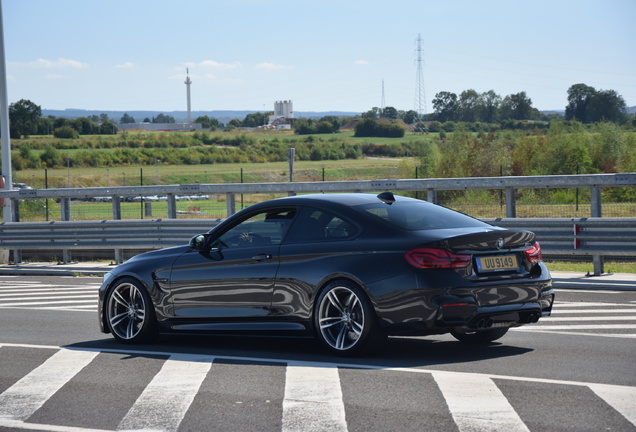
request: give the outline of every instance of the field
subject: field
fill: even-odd
[[[180,165],[124,166],[105,168],[68,168],[30,169],[17,171],[13,181],[26,183],[35,188],[44,188],[48,176],[48,188],[73,187],[98,187],[173,184],[185,184],[202,183],[206,184],[274,182],[289,181],[289,168],[287,162],[270,162],[268,163],[229,163],[205,165]],[[402,159],[389,158],[377,159],[346,159],[338,161],[296,161],[294,165],[294,181],[337,181],[358,179],[396,178]]]
[[[51,137],[35,137],[14,141],[14,157],[23,161],[22,169],[15,168],[13,181],[25,183],[35,188],[67,188],[186,184],[210,184],[284,182],[289,181],[289,166],[285,160],[288,146],[297,148],[292,180],[299,182],[422,178],[427,159],[420,154],[432,145],[442,153],[441,160],[430,173],[431,178],[542,174],[529,166],[523,172],[515,173],[504,171],[514,169],[554,147],[559,148],[561,141],[582,143],[593,156],[600,141],[616,139],[626,153],[619,160],[631,161],[629,148],[636,142],[633,134],[600,128],[582,132],[554,131],[529,136],[522,132],[503,131],[495,136],[472,133],[449,134],[448,140],[442,142],[438,133],[423,134],[407,133],[404,138],[355,138],[351,130],[322,135],[296,135],[289,131],[252,131],[175,133],[126,132],[113,136],[83,136],[76,140],[57,140]],[[517,217],[590,217],[589,190],[545,190],[518,190],[517,195]],[[504,197],[500,191],[438,191],[438,203],[479,218],[505,217]],[[633,188],[617,188],[603,190],[603,217],[633,217],[636,213],[636,203]],[[204,201],[178,202],[178,211],[186,217],[223,217],[225,213],[225,196],[212,196]],[[122,218],[166,217],[167,209],[165,202],[122,203]],[[46,203],[25,201],[20,210],[22,220],[55,220],[59,218],[59,206],[52,201]],[[109,203],[73,202],[72,219],[108,219],[113,214]],[[51,145],[57,149],[57,161],[48,168],[26,169],[31,162],[37,162]],[[244,195],[238,199],[239,207],[271,197]],[[546,174],[574,173],[559,166]],[[591,165],[586,172],[610,172]],[[194,163],[200,157],[209,157],[208,164]],[[402,192],[407,195],[423,198],[425,193]],[[547,159],[535,161],[538,167],[545,167]],[[521,160],[515,163],[514,152],[518,149]],[[502,151],[506,152],[508,159],[498,160]],[[598,159],[597,166],[609,161]],[[174,161],[188,159],[187,164]],[[312,152],[321,151],[317,158]],[[43,166],[41,162],[32,166]]]

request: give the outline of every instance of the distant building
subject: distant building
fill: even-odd
[[[274,107],[274,116],[279,117],[289,118],[293,118],[293,108],[292,101],[291,100],[287,101],[279,101],[275,102]]]
[[[267,128],[285,129],[291,129],[293,122],[293,105],[291,100],[287,101],[276,101],[274,104],[274,114],[269,117]]]

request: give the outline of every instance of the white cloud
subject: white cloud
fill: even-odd
[[[355,60],[353,63],[357,65],[360,65],[365,66],[369,64],[369,62],[365,60],[361,60]]]
[[[56,60],[49,60],[40,58],[35,61],[30,63],[30,65],[38,67],[47,68],[84,68],[88,66],[88,64],[84,63],[74,60],[59,58]]]
[[[224,63],[218,62],[214,60],[205,60],[198,63],[189,62],[185,64],[187,67],[194,68],[198,67],[207,69],[220,70],[234,69],[242,67],[241,63],[237,61],[230,63]]]
[[[134,67],[134,63],[130,62],[124,62],[126,63],[119,64],[115,66],[116,68],[125,69]]]
[[[255,66],[256,69],[269,70],[277,70],[288,69],[288,67],[283,65],[280,65],[269,62],[262,62],[264,63],[260,63]]]

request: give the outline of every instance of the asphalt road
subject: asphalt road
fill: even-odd
[[[100,279],[83,277],[0,276],[0,430],[81,431],[91,430],[240,431],[622,431],[636,430],[636,291],[558,289],[554,316],[509,332],[503,339],[487,346],[467,346],[446,335],[421,338],[392,338],[382,352],[372,357],[347,359],[330,356],[311,340],[210,337],[166,337],[149,346],[123,346],[97,330],[96,294]]]

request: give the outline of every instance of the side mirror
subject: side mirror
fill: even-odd
[[[205,248],[207,237],[207,236],[203,234],[199,234],[191,238],[189,243],[189,247],[195,250],[199,251],[203,251]]]

